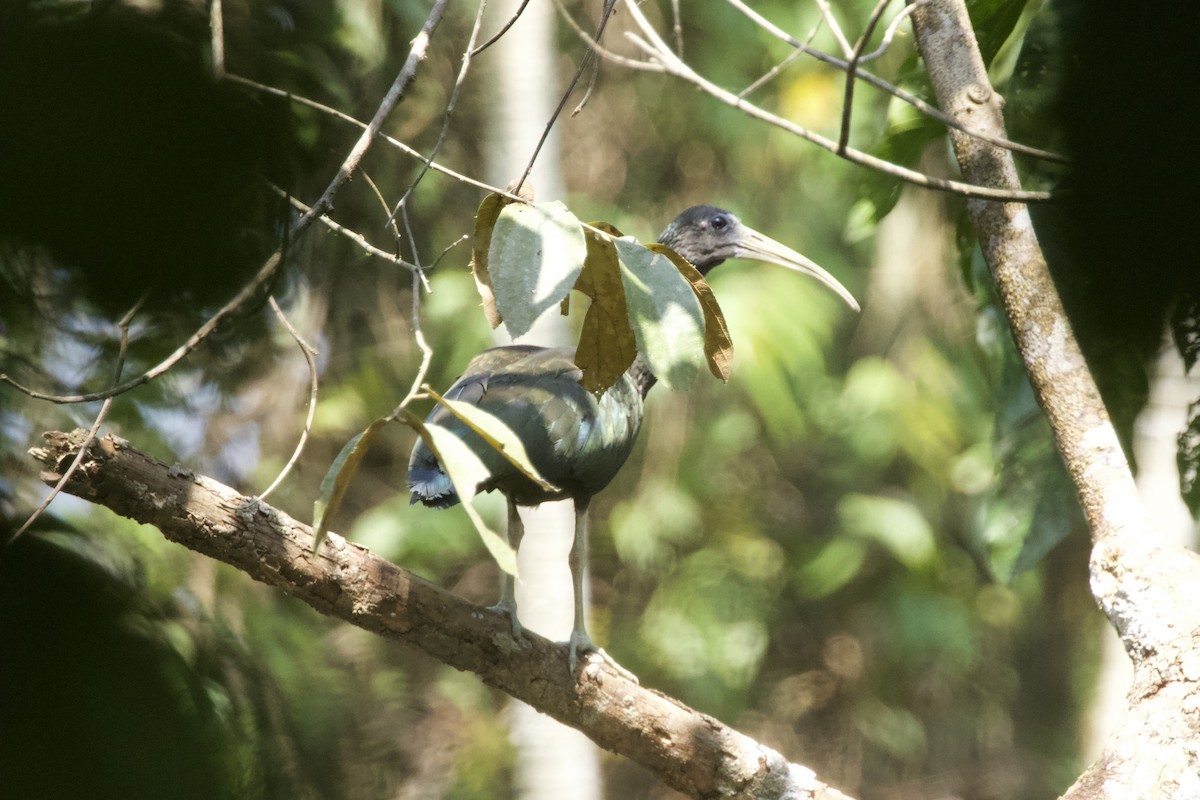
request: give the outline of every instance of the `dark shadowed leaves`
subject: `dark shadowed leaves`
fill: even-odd
[[[313,551],[317,551],[325,538],[329,523],[339,508],[363,458],[374,440],[389,420],[386,416],[375,420],[362,432],[351,438],[343,447],[331,465],[321,484],[319,498],[314,502]]]

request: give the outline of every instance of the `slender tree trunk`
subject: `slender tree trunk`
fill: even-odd
[[[1074,798],[1200,797],[1200,593],[1200,556],[1165,539],[1151,524],[1114,430],[1061,305],[1025,205],[972,200],[969,211],[1031,381],[1076,488],[1092,533],[1091,584],[1094,597],[1115,627],[1134,664],[1134,678],[1127,705],[1101,756],[1064,796]],[[932,0],[912,14],[916,39],[942,109],[973,130],[1004,136],[1002,101],[991,87],[963,0]],[[1012,154],[956,130],[950,133],[962,174],[972,183],[1011,190],[1021,187]]]
[[[519,178],[533,154],[559,99],[560,84],[555,67],[554,12],[550,3],[531,2],[511,29],[481,58],[483,70],[497,78],[495,97],[489,115],[493,123],[487,149],[489,181],[502,187]],[[515,795],[524,800],[596,800],[601,792],[598,749],[588,738],[518,701],[513,701],[510,736],[516,750]],[[521,622],[530,629],[555,641],[565,641],[571,631],[573,591],[568,561],[574,530],[572,503],[561,501],[522,511],[526,532],[518,557],[517,603]],[[538,200],[565,199],[565,188],[560,169],[558,128],[549,135],[529,177]],[[572,343],[562,317],[555,310],[544,315],[520,341],[545,346],[562,346]],[[519,0],[499,0],[490,11],[496,29],[508,21],[520,6]]]

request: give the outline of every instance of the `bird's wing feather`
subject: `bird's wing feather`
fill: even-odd
[[[520,504],[534,504],[559,497],[595,494],[609,482],[627,458],[642,420],[642,400],[631,379],[624,378],[599,399],[582,388],[573,349],[514,346],[489,349],[473,359],[460,379],[446,392],[445,397],[471,403],[503,421],[520,437],[533,464],[545,478],[563,491],[554,494],[539,488],[441,406],[434,409],[427,421],[441,424],[469,442],[493,476],[481,489],[496,488],[512,495]],[[413,469],[422,477],[425,469],[441,468],[428,450],[418,443],[410,463],[410,484]],[[429,501],[418,495],[424,486],[413,485],[415,499]]]

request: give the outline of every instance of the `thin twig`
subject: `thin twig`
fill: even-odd
[[[856,74],[859,67],[859,61],[868,42],[891,0],[879,0],[871,13],[864,31],[856,42],[847,67],[842,112],[842,118],[837,149],[837,155],[844,155],[849,141],[854,91],[856,84]]]
[[[323,215],[316,219],[335,232],[340,234],[356,244],[365,252],[411,271],[415,271],[418,266],[402,259],[395,254],[382,249],[366,240],[364,236],[356,231],[340,224],[327,215]],[[291,205],[303,214],[311,212],[311,207],[280,189],[273,187],[278,192],[285,197]]]
[[[1067,164],[1070,160],[1063,155],[971,129],[933,105],[871,73],[860,69],[857,73],[858,78],[904,102],[951,128],[959,130],[973,137],[1002,148],[1054,163]],[[740,0],[726,0],[761,28],[778,39],[824,63],[844,71],[850,66],[847,61],[811,47],[795,38]],[[907,6],[902,16],[894,24],[922,5],[924,0]],[[617,56],[626,62],[633,61],[632,66],[641,65],[642,69],[650,68],[643,63]]]
[[[112,397],[104,400],[85,439],[76,456],[45,498],[16,531],[6,544],[10,544],[15,541],[36,522],[62,490],[77,470],[85,457],[112,405]],[[144,294],[116,324],[120,333],[118,353],[114,365],[112,383],[117,383],[123,370],[128,349],[129,329],[133,319],[146,300]]]
[[[425,383],[432,362],[433,352],[424,336],[420,316],[420,307],[421,281],[423,277],[423,271],[418,269],[413,275],[411,319],[414,341],[422,354],[422,358],[415,376],[406,395],[391,413],[390,418],[394,420],[398,419],[409,404],[421,397],[420,387]]]
[[[680,4],[680,0],[672,0],[673,31],[675,42],[675,53],[681,60],[684,56],[683,47],[683,37]]]
[[[388,222],[394,226],[395,218],[400,209],[404,205],[428,172],[434,159],[440,150],[447,134],[450,120],[473,57],[474,47],[481,29],[482,20],[486,4],[485,0],[479,4],[471,33],[463,55],[462,62],[444,112],[440,132],[428,158],[423,159],[422,168],[388,215]]]
[[[499,31],[481,45],[468,53],[469,57],[473,57],[478,55],[490,47],[502,38],[515,23],[523,13],[530,0],[522,0],[521,4],[516,11]]]
[[[740,99],[744,98],[760,88],[779,74],[804,53],[800,50],[793,50],[790,54],[764,74],[750,84],[736,95]]]
[[[554,125],[561,113],[593,56],[593,51],[590,47],[585,53],[577,69],[545,127],[536,145],[528,163],[520,178],[515,185],[519,187],[525,185],[529,178],[538,157]],[[593,39],[596,44],[600,42],[617,0],[605,0],[600,21]]]
[[[290,322],[272,294],[268,299],[272,309],[279,320],[300,348],[308,367],[310,382],[310,391],[307,415],[301,435],[290,458],[274,480],[256,499],[261,502],[278,487],[297,462],[303,451],[312,427],[317,402],[319,382],[318,373],[315,357],[317,351],[303,339]]]
[[[845,57],[849,58],[852,52],[849,42],[833,15],[832,10],[827,0],[815,0],[823,18],[840,46]]]
[[[53,395],[36,391],[21,385],[6,375],[0,373],[0,379],[34,398],[62,404],[102,400],[124,393],[159,377],[188,355],[216,329],[225,319],[238,313],[273,280],[284,262],[284,246],[332,207],[332,199],[349,178],[378,134],[384,121],[400,100],[415,77],[417,65],[424,59],[432,33],[440,22],[448,0],[436,0],[421,30],[413,41],[408,57],[373,117],[316,203],[291,226],[285,238],[285,243],[267,258],[257,274],[224,306],[214,314],[188,339],[159,364],[132,380],[104,391],[68,396]]]
[[[930,0],[916,0],[909,3],[895,16],[886,29],[878,48],[870,53],[862,56],[857,60],[860,66],[878,58],[889,48],[898,30],[900,24],[916,10],[927,4]]]
[[[769,112],[749,102],[705,79],[683,62],[676,58],[641,12],[634,0],[627,0],[626,5],[631,16],[649,41],[632,34],[626,34],[631,41],[651,58],[657,60],[668,73],[686,80],[711,96],[751,116],[776,126],[832,152],[837,153],[837,143],[810,130]],[[908,168],[897,165],[848,146],[841,155],[851,162],[872,168],[918,186],[950,192],[967,197],[1014,202],[1043,202],[1051,199],[1050,192],[1044,192],[995,189],[952,180],[936,178]]]
[[[360,173],[379,202],[385,213],[389,213],[389,218],[385,222],[385,226],[391,230],[395,245],[395,255],[400,259],[400,246],[402,237],[394,219],[388,211],[388,205],[381,191],[376,183],[370,176],[368,172],[360,167]]]
[[[380,133],[378,138],[409,156],[421,161],[431,169],[455,180],[491,193],[496,193],[517,201],[524,202],[523,198],[500,187],[496,187],[456,171],[425,157],[422,153],[409,145],[385,133]],[[234,74],[227,74],[226,79],[263,93],[285,98],[289,100],[314,109],[361,129],[367,129],[367,124],[339,110],[306,97],[283,90]]]

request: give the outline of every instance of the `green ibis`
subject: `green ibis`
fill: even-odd
[[[574,349],[513,345],[488,349],[474,358],[444,397],[475,405],[499,418],[519,436],[532,464],[558,491],[549,491],[529,479],[442,406],[435,407],[426,420],[446,427],[467,442],[488,468],[490,477],[476,488],[480,491],[497,490],[507,498],[508,534],[512,547],[519,547],[524,530],[516,507],[569,498],[574,502],[575,528],[570,560],[574,594],[574,624],[568,645],[570,669],[574,671],[580,651],[603,654],[586,633],[583,592],[588,543],[588,508],[591,498],[609,484],[630,454],[643,419],[643,399],[657,380],[640,356],[615,384],[597,398],[580,385],[582,373],[574,362]],[[681,213],[663,232],[657,241],[674,249],[704,274],[727,259],[744,258],[775,264],[812,276],[836,292],[854,311],[860,308],[851,294],[831,275],[801,254],[742,224],[734,214],[714,206],[695,206]],[[412,453],[407,474],[413,502],[446,509],[460,500],[432,451],[419,441]],[[520,633],[512,576],[504,575],[498,608],[510,616],[515,635]]]

